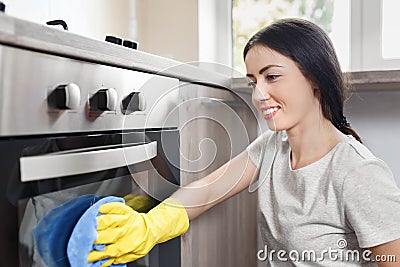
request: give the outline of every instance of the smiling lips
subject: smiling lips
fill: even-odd
[[[264,109],[262,109],[262,115],[263,115],[265,119],[271,119],[277,112],[280,108],[281,107],[274,106],[276,107],[271,107]]]

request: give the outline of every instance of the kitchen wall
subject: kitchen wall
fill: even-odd
[[[135,0],[136,5],[137,39],[139,42],[139,49],[146,52],[150,52],[161,56],[171,58],[184,62],[198,61],[198,4],[197,0],[170,0],[166,1],[154,0]]]
[[[71,32],[104,41],[106,35],[113,35],[139,42],[139,50],[184,62],[198,61],[199,56],[198,41],[198,0],[113,0],[59,0],[55,1],[49,0],[37,0],[33,1],[21,0],[2,0],[6,5],[6,13],[10,15],[42,24],[50,20],[59,19],[66,21]]]
[[[110,0],[64,0],[60,1],[42,0],[29,1],[25,0],[2,0],[6,5],[6,13],[13,16],[38,23],[43,24],[50,20],[61,19],[67,22],[70,32],[76,33],[82,35],[96,39],[103,40],[107,34],[119,36],[126,38],[130,38],[132,34],[130,26],[131,18],[130,6],[132,1],[128,0],[108,1]]]

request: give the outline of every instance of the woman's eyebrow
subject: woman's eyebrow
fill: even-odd
[[[284,66],[273,64],[272,65],[268,65],[264,67],[259,70],[259,74],[261,74],[270,68],[275,67],[282,67]],[[247,77],[254,77],[254,75],[252,74],[246,74]]]
[[[259,74],[261,74],[270,68],[275,67],[282,67],[284,66],[273,64],[269,65],[268,65],[264,67],[259,70]]]

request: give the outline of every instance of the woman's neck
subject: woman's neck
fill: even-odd
[[[307,127],[295,127],[292,129],[287,130],[288,139],[291,150],[291,165],[293,170],[301,168],[319,160],[325,155],[341,141],[345,138],[345,135],[335,128],[331,122],[324,118],[317,124],[312,124]]]

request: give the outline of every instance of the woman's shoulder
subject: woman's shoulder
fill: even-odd
[[[284,139],[285,141],[285,132],[267,130],[257,137],[254,141],[250,143],[246,150],[250,158],[257,167],[259,168],[264,159],[264,155],[269,155],[273,156],[278,151],[281,144]]]
[[[270,141],[273,136],[276,136],[276,132],[274,132],[270,130],[267,130],[262,133],[254,140],[248,145],[247,150],[253,150],[255,149],[261,151],[264,146]]]
[[[334,164],[336,171],[340,172],[346,179],[350,179],[345,177],[352,177],[351,180],[355,180],[360,181],[365,180],[365,177],[372,176],[372,178],[383,175],[387,177],[394,177],[390,169],[386,163],[381,159],[373,154],[365,145],[361,143],[351,136],[347,136],[340,146],[337,150],[334,157]]]
[[[338,159],[339,160],[352,166],[360,166],[369,162],[384,162],[372,153],[370,149],[365,145],[356,140],[352,135],[348,135],[341,143],[335,154]]]

